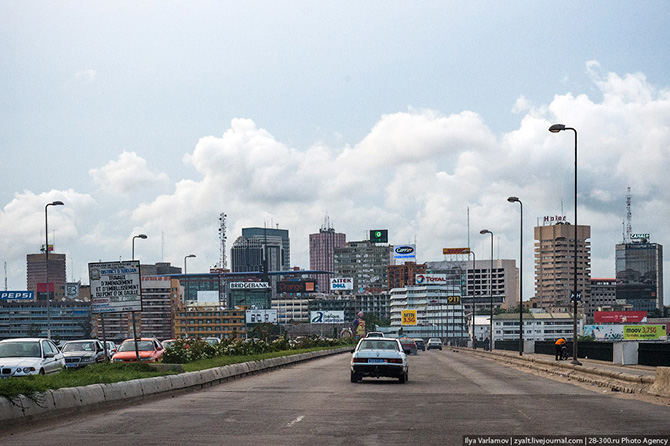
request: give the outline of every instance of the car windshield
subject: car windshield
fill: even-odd
[[[79,351],[90,352],[94,352],[96,349],[94,342],[68,342],[63,346],[62,351],[65,352],[75,352]]]
[[[371,340],[363,340],[360,345],[359,350],[398,350],[396,341]]]
[[[155,350],[154,346],[152,341],[144,340],[138,340],[137,342],[139,351],[151,351]],[[119,352],[124,352],[135,351],[135,345],[134,341],[124,341],[118,349]]]
[[[35,341],[15,341],[13,342],[6,342],[0,343],[0,358],[19,357],[41,357],[41,351],[39,342]]]

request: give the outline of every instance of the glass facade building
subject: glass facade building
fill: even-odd
[[[624,243],[616,245],[616,298],[617,304],[625,304],[632,305],[632,311],[644,311],[663,310],[663,247],[659,243]]]

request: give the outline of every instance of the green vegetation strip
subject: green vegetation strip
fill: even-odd
[[[94,384],[105,384],[132,380],[136,379],[178,374],[173,371],[160,371],[146,364],[128,363],[103,363],[88,366],[81,369],[67,369],[59,373],[47,376],[35,375],[25,377],[0,379],[0,396],[12,400],[21,395],[32,399],[37,395],[46,391],[62,388],[84,386]],[[315,351],[328,350],[333,348],[314,347],[304,349],[235,356],[218,356],[213,358],[197,360],[183,365],[184,371],[189,372],[203,370],[232,364],[293,355]]]

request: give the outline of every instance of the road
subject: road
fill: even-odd
[[[615,396],[598,388],[594,391],[504,366],[496,362],[457,352],[432,350],[410,357],[409,383],[399,384],[396,380],[366,379],[356,384],[350,383],[348,368],[349,354],[342,354],[267,373],[243,378],[196,392],[141,401],[135,405],[26,426],[20,431],[0,434],[0,444],[23,445],[203,445],[316,445],[463,444],[463,435],[669,435],[670,407]]]

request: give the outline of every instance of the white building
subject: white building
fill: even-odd
[[[523,313],[523,326],[524,330],[523,337],[525,341],[540,340],[555,340],[561,337],[568,339],[572,339],[573,333],[573,318],[571,313]],[[506,313],[493,316],[494,340],[519,340],[519,313]],[[578,334],[583,334],[583,320],[579,317],[577,330]]]
[[[404,336],[425,338],[438,337],[447,340],[455,341],[461,339],[465,340],[468,335],[466,317],[461,304],[453,301],[460,302],[460,287],[455,287],[451,285],[420,285],[391,289],[391,327],[402,328]],[[402,325],[402,311],[405,309],[417,310],[417,325]]]
[[[283,299],[271,299],[271,309],[277,309],[278,323],[281,324],[285,324],[292,321],[297,322],[309,322],[309,299],[305,298],[298,298],[294,299],[287,298]]]

